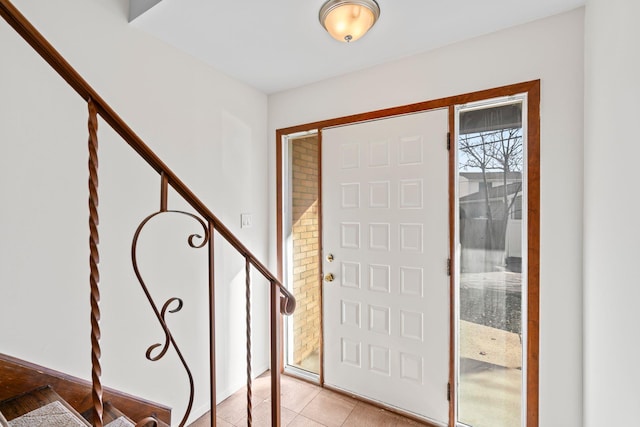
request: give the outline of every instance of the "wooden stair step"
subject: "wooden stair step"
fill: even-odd
[[[116,408],[109,402],[104,402],[103,409],[103,424],[107,427],[112,423],[118,424],[115,422],[121,418],[124,418],[131,426],[135,426],[135,423],[131,420],[124,414]],[[93,410],[92,408],[82,413],[82,415],[91,425],[93,420]],[[120,423],[126,426],[126,423]]]
[[[9,423],[13,421],[22,425],[28,425],[43,426],[50,425],[45,421],[40,421],[40,415],[37,414],[43,412],[42,408],[47,407],[54,410],[57,414],[57,418],[68,420],[69,425],[86,426],[91,426],[76,410],[63,399],[49,386],[44,386],[12,398],[0,402],[0,411]],[[30,413],[35,417],[26,424],[26,422],[20,422],[19,418]]]
[[[90,382],[22,360],[0,353],[0,400],[9,399],[15,396],[49,384],[63,399],[80,412],[85,412],[93,406],[91,396],[92,386]],[[140,420],[151,415],[166,423],[170,423],[171,411],[168,407],[103,386],[103,399],[110,402],[117,408],[125,413],[133,420]],[[166,427],[168,424],[158,424]]]

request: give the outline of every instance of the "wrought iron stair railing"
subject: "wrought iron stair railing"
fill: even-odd
[[[210,388],[211,426],[216,424],[215,336],[214,271],[214,233],[220,234],[245,260],[247,355],[247,416],[249,427],[252,423],[251,326],[250,314],[251,276],[252,267],[270,283],[270,318],[271,422],[273,426],[280,426],[280,369],[281,327],[282,315],[292,314],[296,306],[295,298],[282,284],[240,241],[213,213],[140,138],[16,8],[9,0],[0,0],[0,15],[88,104],[89,195],[91,327],[93,402],[93,426],[102,427],[103,404],[101,379],[100,312],[98,233],[98,115],[159,174],[161,179],[160,209],[143,220],[134,235],[132,247],[132,260],[136,276],[165,334],[165,342],[152,345],[148,348],[146,356],[151,361],[160,360],[172,346],[184,367],[190,383],[189,403],[179,425],[185,425],[190,414],[193,401],[194,388],[192,374],[165,320],[166,312],[177,312],[183,307],[180,298],[170,298],[159,308],[153,299],[137,267],[137,242],[141,231],[150,220],[163,213],[176,213],[189,216],[198,222],[203,230],[203,235],[189,235],[188,244],[195,248],[208,248],[208,259],[210,350]],[[167,200],[169,186],[189,204],[197,214],[167,210]],[[153,419],[137,420],[138,425],[145,425]]]

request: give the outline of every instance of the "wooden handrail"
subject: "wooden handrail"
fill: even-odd
[[[26,18],[18,10],[9,0],[0,0],[0,14],[33,49],[87,102],[91,99],[98,114],[159,174],[164,174],[169,184],[180,195],[202,216],[212,223],[216,231],[223,237],[267,279],[269,283],[278,287],[283,297],[280,306],[280,313],[287,315],[292,314],[295,309],[296,302],[294,297],[282,284],[239,240],[211,211],[146,144],[62,56]]]
[[[163,357],[170,343],[184,367],[189,379],[190,388],[189,403],[180,425],[185,425],[193,405],[194,387],[193,376],[165,321],[166,310],[174,303],[178,304],[169,311],[173,314],[183,307],[180,298],[173,297],[166,301],[160,310],[151,296],[138,268],[136,251],[138,238],[144,225],[158,214],[169,212],[180,213],[193,218],[201,224],[206,235],[201,245],[194,244],[192,239],[195,235],[189,237],[189,246],[199,249],[208,243],[209,253],[208,269],[209,274],[210,391],[211,417],[212,426],[216,425],[215,349],[214,233],[218,233],[245,258],[246,288],[247,356],[247,374],[248,420],[251,425],[252,414],[251,341],[250,268],[252,264],[268,281],[270,289],[270,302],[272,425],[280,427],[280,376],[281,314],[290,315],[295,310],[296,302],[294,297],[281,283],[239,240],[177,176],[141,139],[17,9],[9,0],[0,0],[0,14],[9,24],[87,103],[89,108],[89,182],[90,240],[92,349],[93,425],[99,427],[103,425],[103,404],[101,383],[99,309],[97,227],[98,220],[97,163],[97,114],[128,143],[161,177],[160,210],[144,219],[136,231],[132,245],[132,260],[135,274],[165,333],[165,343],[158,354],[152,352],[162,344],[155,344],[149,347],[146,354],[147,360],[156,361]],[[169,184],[204,220],[189,212],[167,210],[167,189]],[[148,420],[157,425],[155,420],[146,418],[136,425],[144,425]]]

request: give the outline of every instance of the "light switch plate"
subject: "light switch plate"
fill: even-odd
[[[248,228],[252,227],[252,215],[248,213],[243,213],[245,214],[241,214],[241,228]]]

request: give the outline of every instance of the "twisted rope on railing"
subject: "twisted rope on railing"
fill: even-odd
[[[101,335],[99,323],[100,319],[100,312],[99,303],[100,299],[99,284],[99,253],[98,249],[99,239],[98,226],[99,222],[98,209],[98,142],[97,133],[98,125],[97,112],[93,101],[89,98],[88,105],[89,116],[88,121],[89,136],[88,140],[89,158],[88,166],[89,170],[89,190],[90,264],[91,343],[92,375],[93,425],[97,427],[103,427],[103,410],[101,377],[101,367],[100,363],[101,351],[99,342]]]
[[[251,264],[249,258],[246,257],[245,269],[246,279],[246,338],[247,354],[246,358],[247,368],[247,423],[248,427],[252,427],[252,380],[251,357],[251,289],[250,268]]]

